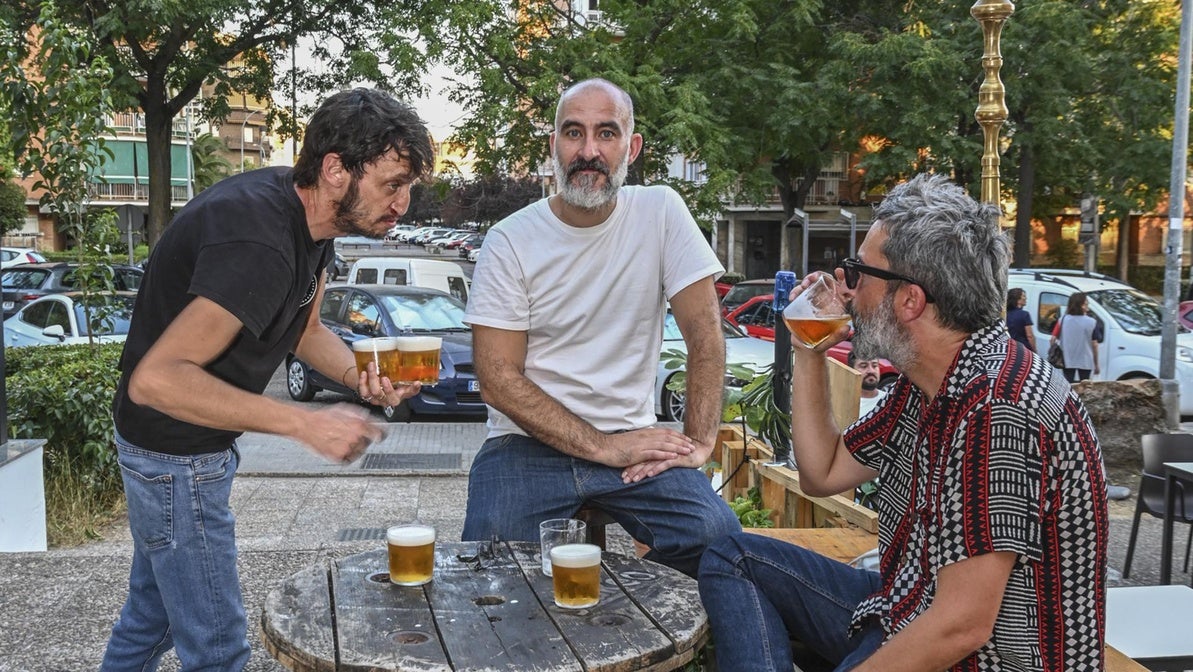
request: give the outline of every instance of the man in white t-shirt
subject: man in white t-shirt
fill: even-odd
[[[879,388],[881,359],[874,359],[858,360],[851,349],[848,356],[848,364],[862,375],[859,409],[859,418],[864,416],[872,410],[886,394]]]
[[[721,413],[725,353],[713,280],[724,271],[678,194],[665,186],[623,186],[627,168],[642,148],[642,137],[633,131],[633,105],[627,93],[606,80],[594,79],[577,83],[562,94],[550,143],[560,193],[527,206],[490,229],[475,271],[465,320],[473,326],[474,360],[483,398],[489,406],[488,437],[472,464],[463,539],[538,540],[541,520],[572,516],[584,504],[606,511],[637,540],[651,548],[648,557],[693,575],[709,541],[740,529],[737,518],[712,489],[699,467],[710,458]],[[655,426],[653,391],[667,302],[688,346],[686,405],[683,432]]]

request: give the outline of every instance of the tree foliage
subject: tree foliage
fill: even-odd
[[[148,2],[144,0],[91,0],[62,4],[61,18],[81,34],[80,42],[97,45],[94,52],[80,55],[73,68],[104,60],[114,69],[101,89],[111,91],[120,109],[140,109],[145,115],[149,181],[148,239],[153,246],[170,218],[170,149],[173,119],[193,100],[204,84],[214,84],[215,96],[204,100],[203,117],[220,121],[230,113],[228,98],[233,92],[269,101],[275,89],[288,96],[292,91],[324,92],[352,82],[367,81],[392,91],[417,92],[421,65],[420,55],[400,28],[409,21],[401,15],[409,7],[375,0],[344,2],[337,0],[262,0],[248,4],[240,0],[189,0],[185,2]],[[305,37],[314,43],[314,56],[324,67],[318,72],[308,69],[278,71],[289,56],[290,46]],[[6,8],[8,23],[22,34],[31,26],[39,24],[36,0],[16,0]],[[268,119],[287,137],[297,132],[296,120],[285,110],[271,109]]]
[[[677,154],[706,164],[703,184],[676,184],[705,221],[726,196],[739,203],[761,203],[777,190],[787,213],[803,204],[813,181],[834,153],[865,151],[859,175],[868,191],[876,193],[918,171],[940,171],[978,193],[983,136],[974,116],[982,73],[983,34],[967,3],[932,1],[900,5],[871,1],[666,0],[649,3],[602,0],[600,23],[587,23],[545,2],[511,6],[497,0],[446,0],[419,25],[432,55],[475,77],[460,83],[452,95],[471,115],[458,135],[489,166],[512,170],[544,162],[557,94],[570,82],[603,75],[627,90],[635,100],[637,124],[646,141],[640,173],[658,182],[668,159]],[[1163,143],[1170,127],[1178,6],[1156,0],[1107,0],[1077,3],[1058,0],[1023,0],[1002,30],[1003,78],[1011,117],[1003,129],[1002,194],[1016,203],[1023,233],[1031,216],[1074,205],[1082,192],[1109,194],[1114,207],[1147,208],[1166,187]]]
[[[191,147],[194,187],[197,194],[232,173],[233,166],[222,154],[225,145],[219,138],[209,133],[205,133],[194,138]]]
[[[20,230],[23,226],[27,212],[25,203],[26,199],[25,189],[11,179],[0,179],[0,235],[5,235]]]

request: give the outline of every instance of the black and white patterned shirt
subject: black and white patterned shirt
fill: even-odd
[[[888,636],[900,631],[932,604],[940,567],[987,553],[1006,550],[1019,556],[1008,582],[991,640],[950,669],[961,671],[995,670],[1094,671],[1103,669],[1105,584],[1108,526],[1101,448],[1083,405],[1056,370],[1009,337],[1001,321],[971,335],[960,350],[940,390],[931,401],[903,376],[874,412],[852,425],[845,433],[845,443],[858,461],[879,471],[882,486],[879,506],[882,591],[861,602],[854,614],[854,627],[869,617],[878,617]]]

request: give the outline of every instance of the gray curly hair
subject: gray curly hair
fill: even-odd
[[[1010,245],[998,222],[999,210],[995,205],[976,202],[961,187],[938,175],[921,174],[893,189],[874,210],[875,221],[888,236],[882,249],[891,270],[915,279],[934,297],[941,327],[971,333],[1002,319],[1006,298]]]

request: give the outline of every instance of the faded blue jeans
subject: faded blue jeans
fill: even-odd
[[[232,481],[240,459],[235,445],[224,451],[192,456],[177,456],[153,452],[129,444],[117,434],[116,442],[129,513],[129,522],[134,544],[128,596],[112,632],[101,668],[102,672],[147,671],[155,670],[163,653],[175,647],[184,671],[240,671],[250,658],[246,621],[236,563],[234,517],[229,504]]]
[[[743,532],[717,541],[704,553],[698,576],[701,598],[709,617],[718,669],[722,672],[760,672],[766,670],[789,672],[793,666],[791,644],[793,638],[843,672],[859,664],[881,646],[885,634],[875,619],[869,620],[852,638],[847,635],[853,611],[860,602],[881,589],[881,580],[877,572],[854,568],[798,546],[767,537]]]
[[[702,554],[710,542],[741,529],[738,518],[711,487],[708,477],[696,468],[673,468],[630,485],[622,482],[620,469],[568,456],[535,439],[514,433],[487,439],[473,461],[469,478],[467,512],[462,537],[464,541],[485,540],[495,534],[508,541],[539,541],[539,523],[546,519],[572,517],[585,503],[605,511],[635,539],[651,548],[646,557],[694,577]]]

